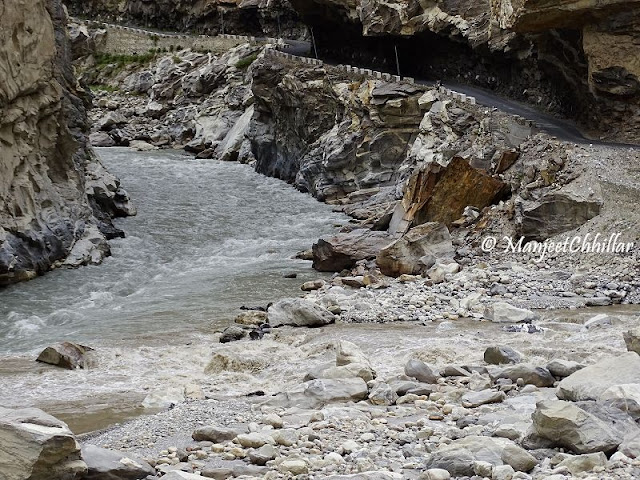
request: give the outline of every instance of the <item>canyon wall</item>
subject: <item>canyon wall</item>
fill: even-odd
[[[235,34],[276,36],[281,35],[289,38],[300,37],[306,35],[306,29],[290,6],[287,0],[206,0],[195,2],[180,0],[161,0],[152,2],[141,0],[68,0],[66,3],[72,15],[93,20],[103,20],[171,30],[196,32],[210,34],[228,33]]]
[[[20,0],[19,2],[0,2],[0,286],[31,278],[65,262],[72,266],[98,262],[110,252],[106,239],[124,235],[110,223],[113,216],[134,213],[125,191],[120,189],[118,180],[106,172],[87,143],[86,136],[88,125],[85,109],[89,100],[86,94],[77,84],[71,64],[66,33],[66,13],[59,0]]]

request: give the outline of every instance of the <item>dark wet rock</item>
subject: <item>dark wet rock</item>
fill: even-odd
[[[246,337],[248,333],[246,329],[240,326],[236,325],[231,325],[223,330],[222,334],[220,338],[220,343],[227,343],[240,340]]]

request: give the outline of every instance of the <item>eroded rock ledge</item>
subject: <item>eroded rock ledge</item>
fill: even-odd
[[[5,3],[0,6],[0,286],[31,278],[65,262],[72,266],[98,262],[110,252],[106,239],[124,235],[110,223],[112,217],[134,213],[125,191],[120,188],[118,179],[108,174],[86,142],[88,126],[85,109],[89,97],[78,85],[71,67],[66,34],[66,14],[59,0],[25,0],[17,8]]]

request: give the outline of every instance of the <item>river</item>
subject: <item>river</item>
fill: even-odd
[[[138,210],[138,216],[115,221],[127,234],[127,238],[111,241],[113,255],[100,266],[56,270],[32,281],[0,289],[0,389],[3,406],[41,406],[61,415],[87,403],[110,405],[113,396],[121,395],[127,410],[151,384],[161,384],[175,367],[183,365],[181,376],[202,367],[196,360],[206,353],[190,346],[231,322],[241,305],[263,305],[282,297],[300,295],[300,283],[319,276],[307,262],[290,258],[298,251],[307,248],[322,235],[335,231],[335,225],[346,222],[346,217],[283,182],[256,174],[248,165],[195,159],[178,152],[135,152],[128,149],[99,149],[99,153],[108,170],[120,177]],[[97,348],[101,362],[94,371],[68,372],[33,362],[43,347],[65,339]],[[298,273],[297,279],[283,278],[286,273]],[[159,361],[166,354],[171,360]]]

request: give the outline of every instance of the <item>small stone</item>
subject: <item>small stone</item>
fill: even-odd
[[[288,472],[294,475],[300,475],[308,473],[308,467],[307,463],[303,460],[285,460],[278,467],[280,471],[284,473]]]
[[[512,480],[516,471],[509,465],[502,465],[494,467],[492,476],[492,480]]]
[[[360,448],[358,444],[354,441],[352,440],[348,440],[341,445],[342,450],[346,453],[351,453],[356,451]]]
[[[462,406],[466,408],[474,408],[485,404],[502,402],[506,397],[505,393],[501,391],[491,390],[488,389],[477,392],[470,392],[466,394],[462,397]]]
[[[289,447],[293,446],[298,440],[298,435],[295,429],[281,429],[275,431],[271,433],[271,436],[276,443],[276,444],[284,446]]]
[[[585,366],[576,362],[559,359],[554,359],[548,363],[546,367],[551,373],[555,377],[559,378],[563,378],[567,377],[581,369]]]
[[[234,430],[217,426],[204,426],[196,429],[192,434],[192,438],[197,441],[210,441],[217,444],[234,439],[238,434],[238,432]]]
[[[446,470],[438,468],[432,468],[434,469],[429,469],[424,472],[420,475],[419,480],[449,480],[451,477],[450,473]]]
[[[246,448],[257,448],[261,447],[266,444],[274,444],[274,439],[270,436],[265,434],[259,433],[251,433],[247,434],[242,434],[237,436],[235,440],[242,446]]]
[[[260,449],[250,451],[248,457],[252,464],[263,466],[269,461],[275,459],[278,453],[275,447],[269,444],[266,444],[259,448]]]
[[[605,467],[607,464],[607,456],[602,452],[597,452],[597,453],[569,456],[557,465],[557,468],[565,467],[571,474],[575,476],[581,473],[591,471],[598,466]]]
[[[278,415],[274,413],[271,413],[264,418],[264,423],[265,423],[272,426],[276,429],[279,429],[283,427],[283,422],[282,418]]]

